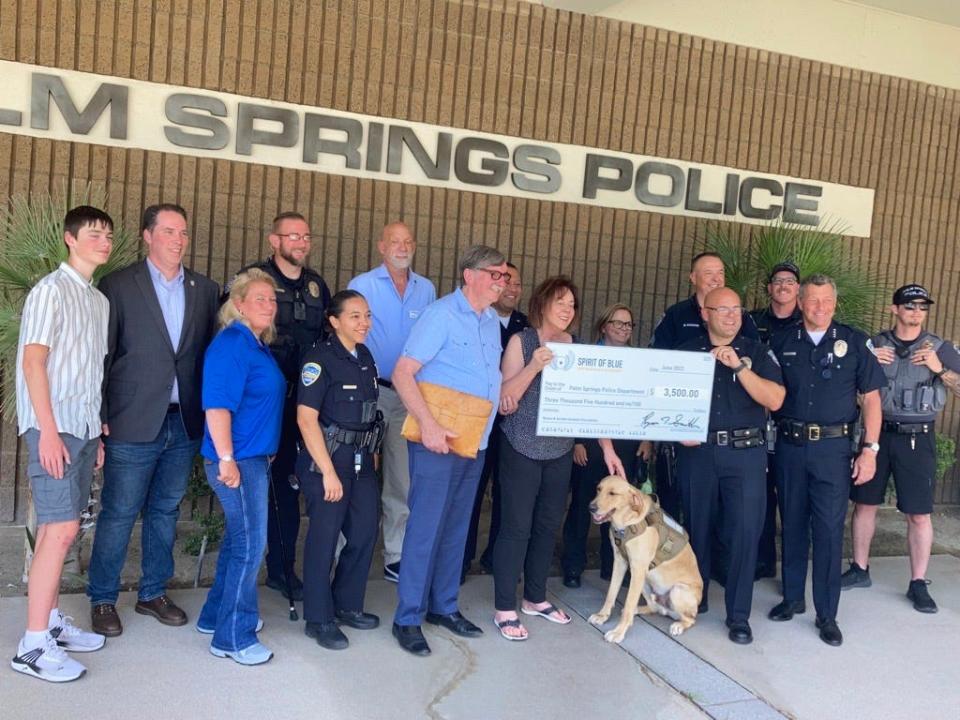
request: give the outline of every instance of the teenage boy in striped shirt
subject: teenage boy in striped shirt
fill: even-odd
[[[94,470],[103,465],[100,412],[101,392],[108,328],[108,300],[91,283],[95,270],[109,259],[113,240],[113,221],[103,210],[82,205],[66,212],[63,239],[68,249],[68,259],[53,272],[41,279],[27,296],[22,314],[16,368],[18,430],[28,448],[28,471],[38,528],[28,583],[28,624],[11,664],[13,670],[48,681],[65,682],[79,678],[86,671],[83,665],[68,656],[65,651],[88,652],[102,648],[105,636],[77,629],[58,609],[59,586],[66,553],[78,533],[80,514],[87,504]]]

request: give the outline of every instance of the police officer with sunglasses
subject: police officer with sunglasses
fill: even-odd
[[[833,646],[842,644],[842,635],[836,621],[839,602],[844,526],[851,481],[859,486],[874,478],[881,421],[880,390],[887,382],[864,333],[834,320],[838,293],[833,279],[817,274],[802,280],[798,297],[803,323],[775,335],[770,345],[779,362],[787,392],[783,406],[775,415],[778,433],[773,467],[780,501],[782,524],[782,564],[783,600],[768,613],[773,621],[787,621],[805,612],[805,586],[811,530],[813,543],[813,594],[817,626],[822,641]],[[854,427],[861,412],[864,428],[862,445],[855,449]],[[862,395],[861,408],[857,402],[858,394]]]
[[[960,349],[923,328],[933,301],[926,289],[916,283],[896,289],[890,309],[895,321],[894,327],[875,336],[871,341],[887,381],[881,392],[883,419],[876,475],[872,481],[852,487],[851,498],[855,504],[852,522],[853,560],[841,579],[842,589],[869,587],[872,583],[869,572],[869,551],[874,532],[877,508],[883,503],[891,472],[895,483],[898,510],[906,515],[911,574],[907,595],[918,612],[935,613],[939,609],[927,590],[926,572],[933,539],[931,518],[936,465],[935,417],[944,408],[949,392],[960,397]]]

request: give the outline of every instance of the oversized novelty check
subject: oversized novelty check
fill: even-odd
[[[686,440],[705,441],[708,428],[715,359],[707,353],[612,347],[593,345],[547,343],[555,358],[543,371],[536,434],[543,436],[679,441]]]

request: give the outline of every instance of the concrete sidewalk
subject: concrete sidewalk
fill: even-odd
[[[931,592],[942,608],[936,616],[917,614],[904,597],[909,563],[905,558],[878,558],[871,567],[874,588],[843,593],[839,621],[846,638],[842,648],[829,648],[816,637],[812,609],[787,624],[767,621],[765,612],[780,599],[776,581],[766,580],[756,585],[752,624],[756,640],[751,646],[736,646],[725,638],[722,587],[711,585],[710,611],[678,642],[666,635],[667,618],[639,619],[621,646],[611,645],[584,619],[600,606],[607,585],[591,571],[578,591],[564,588],[557,577],[550,580],[551,599],[575,615],[570,626],[555,626],[537,618],[524,618],[532,637],[524,644],[501,640],[492,624],[492,578],[471,575],[461,595],[463,613],[483,626],[486,634],[478,640],[465,640],[427,625],[425,631],[435,653],[425,660],[403,654],[390,634],[389,623],[395,603],[395,587],[378,579],[370,582],[367,609],[382,616],[383,626],[367,633],[346,628],[352,646],[344,652],[325,651],[303,634],[303,622],[290,623],[279,594],[262,588],[263,640],[277,655],[266,667],[245,668],[207,653],[208,639],[191,627],[169,628],[131,611],[136,597],[126,592],[119,607],[127,630],[98,653],[76,656],[90,668],[86,678],[58,687],[0,668],[0,716],[5,720],[78,715],[104,720],[135,717],[139,720],[194,718],[241,720],[286,717],[484,720],[630,718],[799,718],[812,719],[957,718],[960,704],[960,559],[935,555],[930,566]],[[0,598],[0,643],[12,656],[25,616],[25,597]],[[181,590],[171,592],[194,620],[207,591]],[[66,595],[61,606],[88,627],[88,603],[83,595]]]

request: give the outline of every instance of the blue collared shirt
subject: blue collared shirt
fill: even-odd
[[[212,341],[205,354],[202,391],[202,409],[225,409],[230,411],[233,453],[235,460],[276,454],[279,445],[282,412],[286,390],[286,382],[269,348],[257,339],[248,327],[240,322],[233,322],[222,330]],[[218,456],[206,423],[200,453],[206,458],[216,462]]]
[[[402,299],[386,267],[383,263],[377,268],[353,278],[347,287],[364,295],[371,309],[373,322],[365,344],[373,355],[381,377],[389,379],[406,341],[423,310],[436,300],[436,289],[430,280],[411,271]]]
[[[490,400],[496,409],[499,402],[501,380],[500,365],[500,324],[493,309],[487,308],[478,314],[469,303],[459,287],[456,291],[437,300],[426,308],[413,328],[401,354],[423,364],[415,379],[448,387]],[[492,410],[481,440],[480,449],[485,450],[496,412]]]
[[[185,308],[184,273],[182,264],[177,274],[173,279],[167,280],[161,271],[147,257],[146,264],[149,271],[174,352],[178,350],[184,320]],[[175,375],[170,399],[171,403],[179,403],[179,391],[178,382]]]

